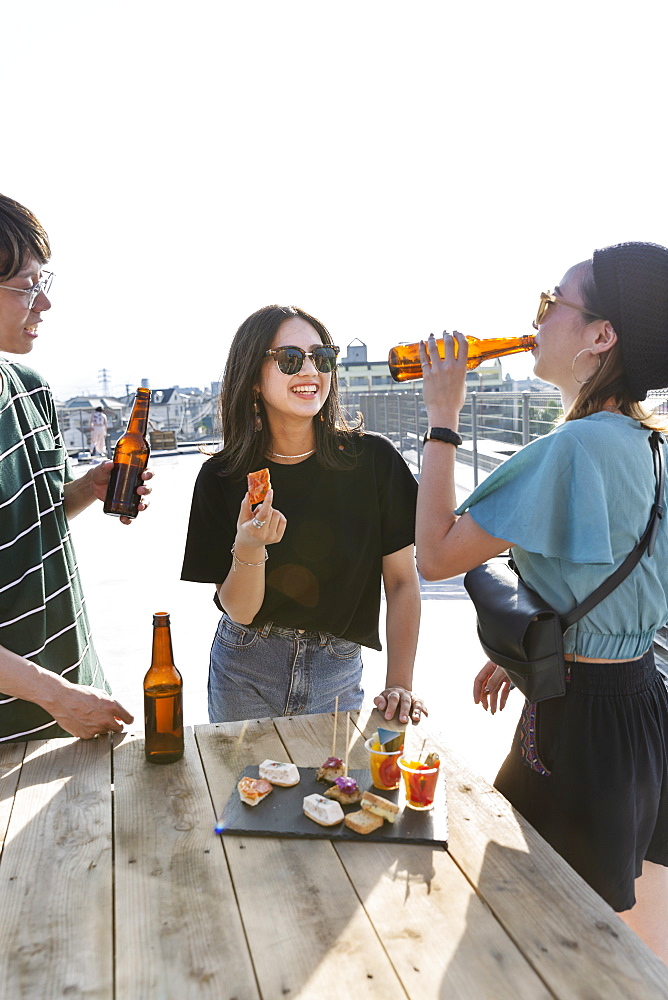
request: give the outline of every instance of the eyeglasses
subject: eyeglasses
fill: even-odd
[[[42,293],[47,294],[51,286],[54,277],[54,273],[44,271],[40,280],[30,287],[25,289],[15,287],[8,285],[0,285],[0,288],[2,288],[28,295],[28,308],[31,309],[38,296]]]
[[[331,373],[336,368],[336,360],[340,347],[328,345],[318,346],[314,345],[311,352],[306,352],[297,346],[286,346],[265,351],[264,357],[273,357],[279,369],[283,374],[291,376],[300,372],[307,357],[311,358],[313,364],[317,371],[323,374]]]
[[[537,312],[536,317],[532,324],[533,328],[536,330],[544,318],[550,305],[554,303],[558,303],[577,310],[587,315],[591,315],[598,319],[602,319],[606,318],[590,312],[582,305],[578,305],[569,302],[550,292],[542,292],[540,295],[540,300]]]

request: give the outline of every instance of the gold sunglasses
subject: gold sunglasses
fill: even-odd
[[[540,300],[537,312],[536,317],[532,324],[533,328],[537,329],[547,313],[549,306],[554,303],[558,303],[577,310],[587,315],[593,316],[597,319],[603,319],[605,318],[592,313],[583,306],[569,302],[551,292],[542,292],[540,295]]]

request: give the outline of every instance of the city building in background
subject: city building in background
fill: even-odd
[[[179,443],[212,441],[217,439],[217,412],[220,384],[218,380],[210,384],[209,388],[171,386],[152,390],[148,432],[155,434],[154,439]],[[338,366],[339,383],[342,406],[353,417],[362,409],[368,422],[371,417],[369,398],[385,396],[399,394],[421,399],[422,379],[407,384],[394,382],[389,373],[387,357],[370,362],[366,343],[356,338],[348,346]],[[101,405],[108,419],[109,447],[113,447],[124,429],[134,400],[134,391],[127,385],[125,395],[118,397],[83,394],[56,404],[67,451],[73,455],[87,448],[91,413]],[[513,380],[503,374],[501,359],[496,359],[466,374],[469,392],[485,393],[552,392],[551,388],[538,379]],[[150,379],[141,379],[142,387],[150,388]]]
[[[152,395],[149,419],[149,431],[160,435],[169,432],[170,437],[162,439],[178,442],[212,440],[216,434],[216,415],[220,383],[212,383],[210,390],[193,387],[183,388],[176,386],[152,390]],[[99,405],[107,416],[109,443],[112,448],[124,430],[134,400],[135,392],[129,392],[121,397],[79,395],[56,405],[65,446],[69,454],[73,455],[88,448],[90,417]],[[142,386],[148,388],[149,379],[142,379]]]

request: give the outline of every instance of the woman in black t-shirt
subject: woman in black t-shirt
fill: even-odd
[[[203,465],[195,485],[182,579],[216,584],[215,600],[223,613],[212,648],[209,677],[209,715],[212,722],[332,710],[338,695],[340,711],[358,709],[362,702],[360,645],[381,649],[378,633],[381,578],[387,601],[387,671],[385,689],[373,700],[386,719],[418,723],[426,707],[411,691],[420,612],[420,596],[413,549],[417,484],[401,456],[386,438],[349,426],[341,412],[336,381],[336,347],[323,323],[296,307],[267,306],[250,316],[236,332],[226,366],[220,399],[223,449]],[[246,474],[268,467],[273,485],[262,503],[253,510],[246,487]]]

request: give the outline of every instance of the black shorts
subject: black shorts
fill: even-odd
[[[566,696],[524,706],[510,753],[495,780],[496,787],[535,828],[616,911],[627,910],[635,904],[634,879],[641,874],[643,859],[668,866],[668,694],[651,650],[639,660],[604,664],[571,663]]]

